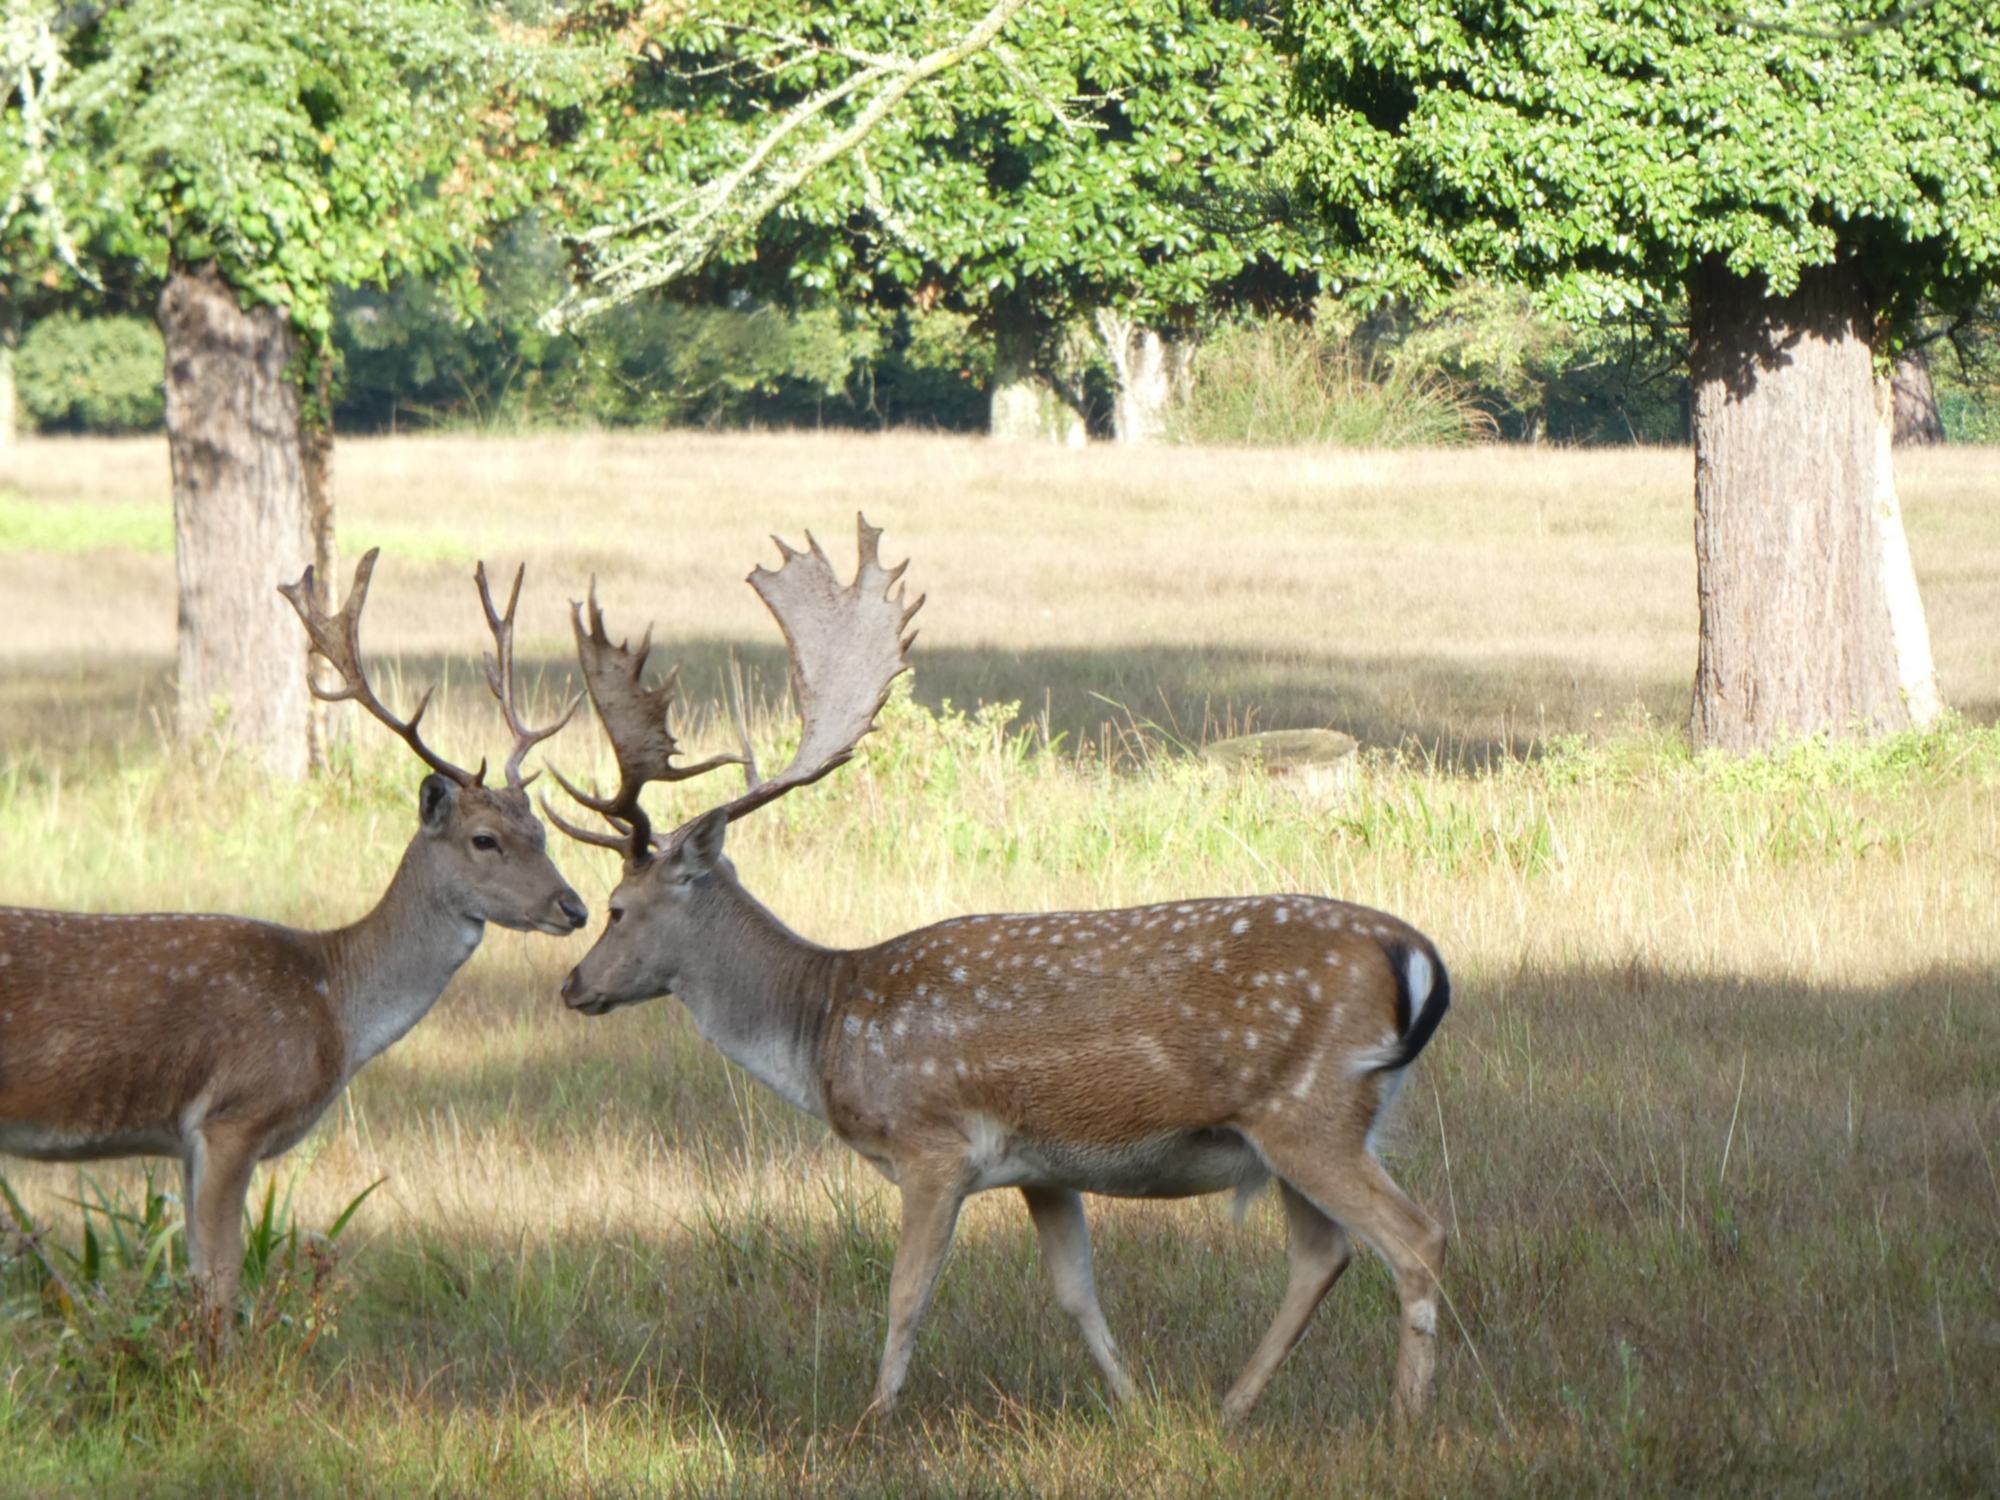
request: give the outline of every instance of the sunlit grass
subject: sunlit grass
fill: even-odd
[[[1468,778],[1376,754],[1345,801],[1315,812],[1265,782],[1221,780],[1162,752],[1116,771],[1045,750],[1035,729],[901,703],[855,765],[731,832],[745,881],[809,936],[858,942],[957,911],[1120,904],[1199,892],[1311,889],[1390,906],[1426,927],[1452,962],[1458,1002],[1407,1092],[1387,1148],[1395,1169],[1451,1232],[1439,1416],[1412,1441],[1385,1429],[1394,1311],[1386,1273],[1365,1259],[1336,1290],[1246,1433],[1224,1433],[1214,1406],[1282,1292],[1281,1228],[1268,1204],[1236,1226],[1223,1203],[1094,1205],[1105,1305],[1150,1394],[1134,1416],[1108,1413],[1082,1343],[1052,1303],[1023,1212],[1006,1193],[974,1202],[926,1329],[904,1419],[885,1433],[855,1433],[878,1351],[895,1219],[894,1193],[833,1140],[714,1056],[670,1001],[593,1022],[564,1012],[554,988],[583,943],[495,934],[433,1018],[365,1072],[307,1145],[271,1169],[291,1181],[301,1223],[326,1223],[376,1177],[388,1178],[348,1231],[337,1339],[211,1390],[155,1383],[81,1421],[44,1320],[0,1327],[0,1428],[37,1490],[82,1472],[108,1485],[313,1493],[790,1492],[1097,1493],[1142,1481],[1160,1492],[1706,1490],[1737,1474],[1768,1490],[1817,1491],[1832,1467],[1935,1493],[1993,1472],[2000,1089],[1991,910],[2000,894],[2000,733],[1963,726],[1867,752],[1813,748],[1749,766],[1694,760],[1644,723]],[[300,922],[337,922],[366,906],[411,825],[411,767],[364,739],[345,778],[269,797],[228,759],[136,764],[110,782],[68,785],[30,756],[0,781],[0,859],[11,899],[115,906],[228,905]],[[59,1227],[73,1173],[9,1163],[9,1179]],[[558,851],[595,907],[615,873],[594,851]],[[580,741],[567,756],[585,774],[610,767]]]
[[[337,457],[346,523],[528,544],[539,719],[564,687],[565,606],[596,568],[615,629],[688,643],[694,746],[724,747],[713,685],[733,646],[757,675],[762,758],[782,753],[774,631],[740,581],[770,531],[816,530],[838,560],[862,505],[928,592],[914,686],[852,766],[731,828],[730,849],[748,885],[807,937],[854,944],[965,911],[1074,908],[1280,889],[1327,893],[1398,911],[1434,936],[1452,969],[1456,1004],[1404,1092],[1383,1150],[1450,1235],[1437,1417],[1408,1439],[1386,1426],[1395,1316],[1386,1272],[1365,1256],[1335,1291],[1244,1432],[1223,1431],[1215,1408],[1283,1291],[1281,1229],[1272,1205],[1092,1203],[1104,1305],[1147,1398],[1119,1417],[1049,1288],[1018,1200],[991,1193],[970,1206],[894,1426],[856,1432],[880,1349],[896,1195],[820,1128],[720,1061],[670,1000],[589,1021],[555,999],[586,941],[493,933],[431,1018],[365,1071],[306,1144],[270,1168],[303,1226],[326,1228],[367,1185],[331,1288],[338,1332],[310,1348],[269,1330],[216,1380],[75,1356],[75,1334],[45,1308],[0,1320],[0,1494],[1104,1494],[1991,1493],[2000,1479],[2000,923],[2000,733],[1988,728],[2000,619],[1992,455],[1948,451],[1913,464],[1905,496],[1948,693],[1976,712],[1932,735],[1741,762],[1691,759],[1678,723],[1693,652],[1684,455],[1138,456],[998,455],[958,442],[670,438],[354,444]],[[273,789],[219,744],[169,751],[156,725],[171,638],[171,563],[129,550],[0,557],[0,902],[96,909],[224,909],[313,926],[351,921],[376,898],[414,826],[415,762],[364,724],[334,779]],[[436,742],[466,764],[502,743],[472,662],[480,621],[462,560],[423,561],[389,543],[367,627],[399,704],[447,668]],[[1179,748],[1253,705],[1270,720],[1363,729],[1355,784],[1329,805],[1206,771]],[[156,484],[155,457],[133,445],[38,445],[6,473],[36,504],[111,505]],[[0,1170],[66,1245],[79,1233],[74,1171],[0,1160]],[[606,855],[557,843],[557,858],[597,913],[617,874]],[[547,749],[574,776],[612,776],[592,725],[574,725]],[[726,789],[696,784],[657,794],[660,823],[691,815]],[[108,1163],[93,1178],[131,1193],[139,1169]]]

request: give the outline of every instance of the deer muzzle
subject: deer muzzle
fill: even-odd
[[[613,1008],[614,1002],[605,997],[587,993],[585,985],[580,976],[580,966],[572,969],[566,977],[560,991],[561,996],[567,1006],[585,1015],[594,1016],[603,1015]]]

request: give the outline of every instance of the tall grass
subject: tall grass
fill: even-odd
[[[1453,967],[1457,1004],[1410,1085],[1384,1150],[1450,1232],[1438,1416],[1406,1440],[1385,1427],[1395,1314],[1387,1273],[1365,1258],[1334,1292],[1247,1431],[1221,1430],[1214,1402],[1275,1308],[1285,1279],[1279,1214],[1261,1204],[1239,1228],[1221,1203],[1092,1205],[1106,1308],[1148,1392],[1136,1415],[1113,1416],[1080,1341],[1053,1303],[1023,1212],[1005,1193],[971,1204],[896,1425],[856,1432],[878,1350],[895,1227],[894,1194],[815,1124],[719,1061],[669,1000],[593,1022],[563,1012],[553,990],[584,942],[494,934],[435,1016],[370,1068],[294,1158],[298,1220],[323,1227],[379,1176],[346,1235],[337,1327],[303,1352],[276,1333],[250,1338],[226,1379],[120,1362],[115,1401],[45,1313],[0,1322],[0,1443],[17,1456],[0,1488],[35,1494],[78,1482],[124,1493],[768,1494],[1437,1493],[1978,1492],[2000,1472],[1995,1433],[2000,1019],[1991,910],[2000,892],[2000,734],[1964,725],[1872,750],[1812,748],[1750,764],[1692,760],[1653,724],[1546,744],[1474,776],[1376,750],[1344,803],[1315,812],[1265,781],[1218,779],[1137,729],[1119,770],[1046,744],[1037,726],[898,700],[856,764],[731,830],[744,880],[809,937],[852,943],[963,910],[1111,905],[1199,892],[1311,889],[1398,909],[1434,934]],[[18,756],[0,801],[1,895],[76,905],[227,904],[290,920],[338,921],[372,900],[413,820],[407,759],[363,740],[344,779],[270,798],[230,758],[133,763],[114,781],[63,782],[47,758]],[[52,1235],[77,1234],[73,1172],[9,1163],[9,1179]],[[595,850],[557,854],[596,907],[617,872]],[[611,768],[580,740],[561,753],[584,776]],[[683,787],[658,816],[687,815],[705,794]],[[757,721],[775,755],[783,721]]]
[[[815,527],[837,559],[861,505],[928,592],[916,682],[852,766],[731,828],[744,881],[807,937],[854,944],[969,910],[1077,908],[1290,888],[1394,909],[1433,935],[1451,966],[1456,1001],[1381,1142],[1396,1174],[1448,1227],[1439,1413],[1408,1439],[1386,1427],[1395,1309],[1386,1273],[1365,1256],[1335,1290],[1245,1431],[1221,1430],[1214,1402],[1266,1325],[1286,1281],[1280,1218],[1267,1201],[1238,1225],[1222,1203],[1091,1204],[1106,1312],[1148,1395],[1136,1415],[1110,1414],[1091,1360],[1053,1300],[1017,1199],[989,1193],[970,1204],[895,1425],[857,1433],[881,1339],[896,1196],[822,1129],[719,1060],[670,1000],[588,1021],[554,998],[587,940],[493,933],[431,1018],[371,1066],[267,1181],[293,1182],[292,1223],[325,1232],[372,1182],[320,1291],[338,1322],[306,1343],[311,1271],[220,1375],[175,1359],[158,1326],[119,1353],[117,1317],[177,1304],[114,1274],[87,1330],[29,1296],[0,1316],[0,1496],[90,1490],[133,1495],[1990,1493],[2000,1486],[2000,995],[2000,735],[1972,720],[1879,747],[1810,747],[1749,763],[1691,759],[1676,727],[1694,650],[1683,453],[1006,452],[942,439],[670,438],[348,443],[335,469],[357,535],[423,519],[465,550],[444,564],[386,557],[370,608],[370,646],[406,656],[405,690],[450,666],[433,742],[466,764],[498,737],[474,664],[470,555],[531,558],[522,637],[551,703],[563,689],[568,598],[594,573],[620,632],[654,614],[698,697],[735,650],[773,688],[783,673],[742,574],[768,532]],[[151,552],[0,551],[0,901],[92,909],[224,909],[323,927],[367,909],[415,828],[416,765],[365,725],[337,778],[274,790],[217,745],[171,752],[154,726],[172,637],[171,561]],[[1990,719],[2000,659],[1992,455],[1951,448],[1903,464],[1912,535],[1948,693]],[[1268,782],[1212,776],[1178,748],[1255,709],[1258,723],[1341,723],[1370,743],[1345,799],[1308,807]],[[8,451],[0,472],[36,505],[161,504],[165,464],[153,447],[36,442]],[[86,1247],[75,1171],[0,1160],[58,1270]],[[558,862],[600,911],[616,865],[557,840]],[[547,747],[573,776],[615,774],[587,723]],[[112,1204],[145,1201],[140,1168],[104,1163],[90,1174]],[[662,789],[656,820],[677,821],[724,788]],[[690,749],[726,748],[714,706],[696,703]],[[753,722],[767,764],[789,731],[772,702]]]
[[[1374,361],[1346,340],[1301,323],[1272,319],[1234,325],[1221,330],[1200,349],[1172,423],[1181,442],[1279,447],[1393,448],[1451,446],[1495,435],[1493,420],[1440,373],[1415,362]]]

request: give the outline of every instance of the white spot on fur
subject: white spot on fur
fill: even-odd
[[[852,1036],[860,1035],[863,1026],[856,1016],[849,1016],[845,1019],[843,1028],[847,1035]]]
[[[1239,918],[1230,926],[1232,934],[1240,935],[1248,931],[1250,924],[1247,918]]]

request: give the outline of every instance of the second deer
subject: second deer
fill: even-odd
[[[689,777],[734,757],[678,768],[667,720],[674,684],[642,685],[647,649],[611,645],[596,603],[574,621],[585,681],[614,749],[621,785],[608,798],[572,793],[613,825],[610,835],[557,824],[625,856],[606,931],[562,986],[568,1005],[591,1016],[671,992],[687,1005],[704,1037],[791,1103],[816,1115],[901,1189],[902,1210],[885,1348],[870,1410],[892,1409],[964,1198],[989,1188],[1018,1187],[1037,1230],[1060,1305],[1074,1317],[1114,1394],[1128,1400],[1134,1389],[1097,1303],[1082,1192],[1160,1199],[1279,1184],[1289,1231],[1291,1282],[1272,1325],[1222,1404],[1227,1419],[1246,1415],[1351,1257],[1350,1233],[1374,1247],[1394,1270],[1402,1311],[1394,1407],[1406,1419],[1425,1408],[1432,1384],[1443,1230],[1390,1179],[1371,1149],[1374,1127],[1450,1004],[1446,970],[1431,942],[1399,919],[1355,905],[1300,895],[1195,900],[1120,910],[959,917],[853,951],[818,946],[795,934],[744,889],[723,849],[727,823],[841,765],[872,726],[910,641],[900,573],[878,563],[878,531],[860,521],[858,576],[843,588],[817,545],[749,578],[785,630],[803,736],[790,768],[761,781],[745,744],[749,790],[656,838],[639,797],[646,782]]]
[[[520,770],[525,752],[568,722],[529,730],[515,711],[512,633],[520,576],[504,617],[494,610],[482,565],[475,576],[498,654],[487,659],[488,679],[516,740],[499,787],[436,756],[417,734],[429,694],[406,724],[380,704],[362,669],[357,630],[377,553],[362,558],[344,608],[330,619],[315,602],[312,572],[281,590],[301,615],[312,646],[343,678],[339,689],[313,691],[326,700],[355,700],[402,738],[430,769],[418,789],[419,828],[374,910],[346,928],[316,933],[237,916],[180,914],[110,915],[0,908],[0,1152],[46,1161],[81,1161],[140,1155],[175,1157],[183,1164],[189,1256],[199,1294],[217,1319],[232,1309],[240,1270],[243,1202],[254,1166],[297,1145],[360,1068],[420,1022],[477,947],[488,924],[565,936],[587,923],[587,909],[551,861]]]

